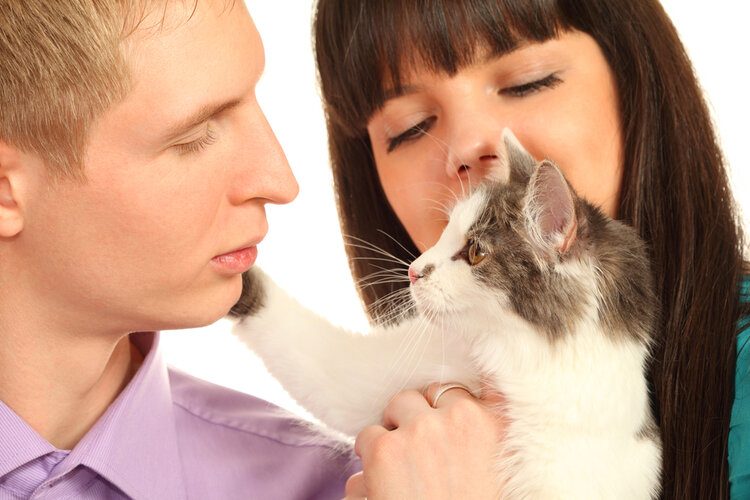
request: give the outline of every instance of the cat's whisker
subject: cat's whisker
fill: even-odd
[[[381,297],[377,300],[372,303],[374,305],[378,305],[385,301],[389,301],[401,295],[407,295],[411,292],[405,287],[393,291]]]
[[[381,401],[382,399],[391,397],[404,389],[413,375],[413,373],[405,378],[399,376],[402,370],[409,365],[412,358],[418,347],[420,339],[423,337],[426,327],[421,320],[411,328],[406,331],[396,350],[397,354],[396,358],[392,361],[388,369],[385,371],[386,375],[380,395],[374,401]],[[396,388],[391,387],[392,382],[398,378],[405,381]],[[429,344],[429,337],[425,344]]]
[[[403,302],[393,309],[389,315],[380,318],[384,325],[391,324],[397,324],[401,321],[405,320],[414,315],[414,310],[407,301],[403,301]]]
[[[384,284],[395,284],[402,283],[409,280],[397,279],[392,279],[384,278],[382,279],[366,283],[360,286],[360,288],[366,288]]]
[[[429,138],[435,143],[442,148],[443,153],[445,153],[447,159],[451,159],[451,148],[449,144],[441,139],[428,132],[425,132],[424,135]],[[469,163],[463,158],[459,156],[457,158],[459,165],[466,165]],[[459,182],[461,183],[462,191],[462,197],[466,197],[467,193],[464,189],[460,176],[458,176]],[[468,193],[471,193],[471,190],[469,189]]]
[[[408,249],[404,246],[404,245],[391,235],[381,229],[376,230],[393,241],[400,247],[411,257],[416,260],[417,256],[413,255],[415,254]]]
[[[352,243],[348,241],[345,241],[345,245],[370,251],[385,257],[393,259],[393,263],[398,263],[408,267],[409,263],[397,257],[391,253],[363,239],[350,235],[344,235],[344,239],[350,239],[355,241],[358,243]]]
[[[432,206],[428,209],[435,212],[436,212],[440,215],[435,216],[435,220],[443,221],[447,221],[448,219],[447,215],[445,213],[445,209],[441,207],[437,206]]]
[[[386,278],[392,278],[396,282],[405,282],[409,280],[407,273],[403,270],[399,269],[386,268],[373,264],[372,266],[379,269],[361,278],[355,282],[355,286],[360,287],[367,285],[369,281],[376,280],[380,280]]]
[[[427,332],[427,338],[423,341],[423,345],[418,357],[416,360],[411,360],[412,368],[408,376],[404,380],[399,389],[399,392],[405,389],[410,382],[416,372],[417,368],[421,366],[421,362],[431,341],[434,330],[430,325],[431,321],[423,317],[420,322],[422,326],[422,330],[419,335],[422,336]],[[416,354],[416,346],[412,354]]]
[[[396,257],[389,253],[384,251],[377,251],[369,247],[364,246],[356,244],[352,244],[348,243],[347,245],[355,248],[359,248],[365,250],[370,251],[382,256],[382,258],[387,259],[384,261],[390,262],[401,265],[401,266],[408,267],[410,264],[400,258]],[[369,257],[357,257],[356,260],[363,260]]]
[[[447,382],[445,379],[446,357],[445,329],[445,314],[440,319],[441,346],[441,368],[439,380],[439,384],[443,384]]]
[[[449,186],[448,186],[443,183],[435,181],[431,181],[427,182],[424,182],[424,184],[435,184],[441,189],[445,191],[449,194],[453,201],[454,206],[460,201],[462,197],[457,193]],[[449,208],[452,209],[452,206]]]
[[[384,314],[379,314],[377,318],[378,322],[384,324],[393,319],[410,312],[411,308],[411,299],[408,288],[401,288],[382,297],[370,304],[368,309],[371,313],[378,310],[384,303],[390,303],[391,305]],[[406,307],[408,304],[410,307]]]
[[[405,276],[407,276],[406,272],[408,268],[404,268],[400,265],[395,267],[384,267],[380,265],[376,264],[371,264],[371,267],[375,268],[380,270],[376,272],[391,272]]]
[[[384,257],[369,257],[362,256],[358,257],[354,257],[349,260],[356,261],[358,260],[373,261],[388,262],[392,263],[401,264],[401,262],[394,262],[393,259]]]
[[[388,325],[397,324],[401,321],[413,316],[413,308],[408,300],[401,299],[397,299],[397,301],[387,309],[387,311],[376,316],[376,323],[383,327],[387,327]]]
[[[459,184],[461,188],[462,197],[466,197],[467,196],[467,192],[465,188],[462,180],[460,175],[457,175],[458,181],[459,179]],[[472,191],[469,189],[468,193],[470,193]]]
[[[393,394],[400,392],[406,388],[414,374],[418,364],[413,362],[413,357],[419,347],[420,339],[424,344],[423,351],[429,343],[430,337],[425,341],[423,338],[424,333],[428,330],[428,324],[421,317],[419,321],[413,327],[408,330],[406,336],[411,337],[411,339],[405,348],[399,355],[391,373],[387,380],[390,382],[391,379],[399,374],[402,369],[407,369],[411,367],[410,374],[406,377],[400,377],[403,381],[396,389],[396,391],[388,390]],[[384,385],[386,387],[390,384]]]
[[[393,273],[386,271],[378,271],[360,279],[355,282],[355,286],[359,287],[365,285],[372,285],[372,281],[379,281],[385,279],[391,279],[395,283],[400,283],[408,281],[408,277],[406,277],[401,273]]]
[[[425,198],[423,200],[431,205],[430,209],[440,212],[444,217],[448,218],[450,214],[450,209],[447,204],[438,200]]]

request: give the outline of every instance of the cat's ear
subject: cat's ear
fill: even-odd
[[[501,149],[500,160],[496,166],[488,173],[488,178],[496,181],[507,182],[512,179],[524,182],[531,176],[535,169],[537,162],[529,152],[522,145],[510,129],[504,128],[502,135],[502,145]]]
[[[569,250],[575,241],[578,226],[575,207],[575,195],[562,173],[552,162],[545,160],[536,169],[532,175],[527,190],[524,205],[527,227],[534,240],[545,248],[564,254]]]

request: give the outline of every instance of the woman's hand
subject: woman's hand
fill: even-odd
[[[427,388],[426,395],[414,390],[402,392],[396,396],[385,410],[383,425],[366,427],[356,438],[355,451],[362,461],[364,471],[350,477],[346,486],[346,499],[456,499],[460,498],[483,499],[496,499],[501,495],[496,466],[505,427],[500,408],[503,399],[498,395],[477,399],[460,389],[451,389],[443,393],[434,409],[429,403],[440,386],[436,384]]]

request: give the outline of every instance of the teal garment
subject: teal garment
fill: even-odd
[[[730,496],[731,500],[750,499],[750,318],[746,317],[739,322],[740,331],[737,341],[737,357],[735,387],[735,396],[730,423],[728,449]],[[750,278],[746,277],[741,286],[741,302],[750,303]]]

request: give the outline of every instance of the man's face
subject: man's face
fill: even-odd
[[[28,282],[39,288],[33,292],[47,302],[51,311],[75,327],[78,318],[87,318],[86,328],[116,332],[187,327],[210,323],[225,314],[241,291],[240,273],[253,261],[253,249],[221,258],[214,257],[258,244],[267,231],[264,203],[288,203],[298,190],[280,147],[256,101],[254,90],[264,64],[262,43],[243,2],[237,1],[231,9],[219,0],[199,0],[194,16],[179,2],[173,2],[162,30],[139,29],[123,45],[134,83],[131,93],[97,120],[90,133],[85,162],[86,182],[39,183],[18,242],[23,245]]]

